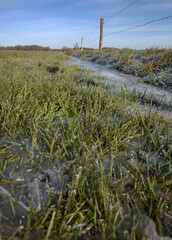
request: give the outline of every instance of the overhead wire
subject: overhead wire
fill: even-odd
[[[108,22],[110,20],[118,15],[133,5],[140,0],[136,0],[130,4],[126,7],[121,10],[115,14],[113,15],[104,22],[104,24]]]
[[[100,38],[97,38],[88,42],[84,43],[86,45],[93,42],[98,40]]]
[[[155,22],[163,21],[167,19],[172,18],[172,16],[167,16],[169,17],[166,17],[158,19],[152,20],[143,24],[138,25],[136,26],[121,30],[114,32],[104,35],[104,37],[119,33],[125,32],[131,30],[142,27]]]
[[[118,15],[127,9],[134,4],[140,0],[136,0],[130,4],[118,12],[113,15],[104,22],[104,24],[108,22],[110,20]],[[100,28],[98,27],[96,28],[87,35],[84,37],[84,41],[86,39]]]
[[[98,27],[91,32],[85,37],[84,36],[84,40],[88,38],[88,37],[99,29],[99,27]]]
[[[172,18],[172,16],[166,16],[168,17],[164,17],[159,19],[155,19],[145,23],[132,27],[124,29],[118,31],[103,35],[103,37],[109,36],[112,35],[124,32],[138,28],[143,27],[147,25],[152,23],[166,20],[170,18]],[[98,40],[100,38],[97,38],[95,39],[85,43],[85,45],[89,44],[90,43]]]

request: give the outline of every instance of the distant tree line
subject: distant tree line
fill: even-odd
[[[23,50],[35,51],[33,50],[40,51],[48,51],[52,50],[48,47],[44,47],[37,45],[23,45],[25,46],[19,45],[15,45],[17,46],[8,46],[6,47],[0,46],[0,50],[20,50],[25,51]]]
[[[49,47],[45,47],[37,45],[23,45],[25,46],[19,45],[13,46],[9,46],[3,47],[5,46],[0,46],[0,51],[3,50],[17,50],[26,51],[24,50],[29,51],[64,51],[62,52],[66,51],[79,50],[79,46],[77,42],[75,46],[74,44],[74,48],[71,48],[67,46],[64,46],[60,49],[52,49]],[[93,50],[93,48],[84,48],[84,50]],[[107,49],[109,48],[105,48],[103,49]]]

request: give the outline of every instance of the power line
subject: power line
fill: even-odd
[[[96,28],[96,29],[91,32],[85,37],[83,38],[85,39],[89,38],[88,37],[99,29],[99,27]]]
[[[98,40],[100,38],[97,38],[95,39],[85,43],[84,45],[86,45],[93,42]]]
[[[136,0],[130,4],[126,7],[121,10],[115,14],[113,15],[104,22],[104,24],[108,22],[110,20],[118,15],[133,5],[140,0]]]
[[[132,27],[118,31],[112,33],[106,34],[105,33],[104,37],[109,36],[115,34],[121,33],[124,32],[138,28],[142,27],[155,22],[163,21],[167,19],[172,18],[172,16],[167,16],[169,17],[166,17],[158,19],[152,20],[143,24],[142,24]],[[84,44],[86,45],[99,39],[100,38],[96,38],[96,39],[90,41]]]
[[[136,0],[130,4],[126,7],[121,10],[109,18],[104,22],[104,24],[108,22],[110,20],[118,15],[127,9],[138,1],[140,0]],[[87,36],[83,38],[86,39],[100,28],[98,27],[96,28],[91,32],[87,35],[85,35]]]
[[[108,36],[115,34],[124,32],[138,28],[145,26],[152,23],[162,21],[167,19],[172,18],[172,16],[167,16],[169,17],[166,17],[158,19],[152,20],[143,24],[142,24],[132,27],[118,31],[104,35],[105,36],[103,37]]]

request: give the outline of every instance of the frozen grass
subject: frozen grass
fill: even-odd
[[[85,51],[76,53],[76,52],[73,53],[74,55],[81,56],[86,59],[88,59],[102,65],[109,65],[109,67],[113,67],[128,74],[132,74],[143,78],[143,82],[150,83],[150,84],[170,89],[172,88],[172,49],[166,49],[152,48],[144,50],[136,50],[125,48],[123,49],[105,49],[101,52],[94,50]]]
[[[7,184],[14,184],[10,179],[4,179],[3,171],[10,165],[23,160],[20,156],[14,156],[7,145],[3,145],[3,140],[15,145],[19,139],[23,141],[27,138],[32,141],[30,156],[34,168],[34,149],[51,160],[65,163],[67,172],[71,176],[71,180],[65,190],[60,192],[57,201],[56,192],[52,192],[47,206],[42,210],[31,210],[27,215],[27,222],[24,228],[18,227],[11,236],[6,235],[1,237],[24,239],[92,239],[141,239],[143,236],[142,221],[146,215],[154,220],[159,234],[171,236],[170,225],[172,211],[171,198],[172,183],[171,178],[171,153],[172,149],[171,142],[171,122],[160,114],[151,114],[151,109],[144,115],[138,110],[134,109],[129,112],[133,97],[124,91],[113,96],[109,94],[108,87],[102,84],[100,80],[92,77],[88,70],[84,70],[77,67],[66,66],[64,62],[67,58],[63,53],[49,52],[2,52],[0,59],[0,134],[1,138],[0,155],[1,159],[0,170],[0,186]],[[17,210],[13,204],[12,193],[9,197],[14,216]],[[0,196],[4,194],[1,189]],[[16,183],[13,187],[18,187]]]

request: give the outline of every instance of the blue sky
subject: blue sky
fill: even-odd
[[[85,37],[96,28],[98,29],[86,39],[84,41],[85,47],[91,47],[98,48],[99,40],[89,42],[99,37],[99,26],[100,18],[104,18],[106,20],[119,11],[134,1],[135,0],[33,0],[0,0],[0,46],[6,46],[25,45],[36,44],[53,48],[61,48],[64,46],[73,47],[76,42],[80,43],[81,36]],[[153,23],[144,27],[122,33],[104,37],[103,47],[116,47],[120,48],[127,47],[139,49],[154,47],[172,47],[172,18],[161,22]],[[140,0],[116,17],[108,21],[104,26],[104,34],[107,34],[147,22],[156,19],[166,17],[172,15],[172,0]]]

